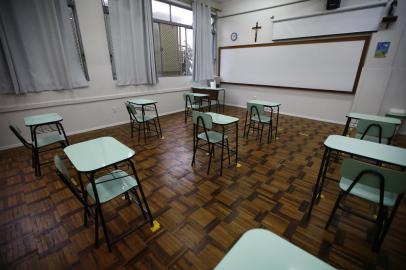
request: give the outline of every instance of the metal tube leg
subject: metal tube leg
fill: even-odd
[[[247,136],[246,135],[247,120],[248,115],[248,111],[247,109],[246,113],[244,125],[244,130],[243,137]],[[247,135],[248,137],[248,134]]]
[[[98,247],[99,245],[99,222],[98,209],[96,206],[95,213],[95,246]]]
[[[147,219],[147,217],[143,208],[143,205],[141,200],[136,189],[133,189],[132,191],[135,196],[141,210],[143,216],[146,221]]]
[[[278,128],[279,114],[279,105],[277,108],[277,115],[276,126],[275,135],[275,139],[277,139]]]
[[[144,139],[144,143],[146,143],[147,139],[146,135],[146,131],[145,116],[145,112],[144,105],[142,105],[142,118],[143,122],[142,120],[143,127]]]
[[[157,119],[159,130],[161,139],[163,136],[162,131],[159,119],[159,116],[157,110],[156,104],[154,102],[155,111]]]
[[[228,155],[229,166],[231,164],[231,160],[230,153],[229,143],[228,139],[226,139],[226,142]]]
[[[224,148],[225,131],[225,129],[224,124],[222,127],[222,137],[221,152],[221,163],[220,176],[222,176],[223,164]]]
[[[193,136],[194,140],[193,145],[193,155],[192,164],[191,163],[192,167],[195,163],[195,159],[198,143],[199,139],[195,137],[197,136],[194,134]],[[195,129],[194,128],[194,132],[195,134],[196,133]]]
[[[324,184],[330,160],[331,155],[331,151],[329,149],[327,155],[326,159],[325,166],[322,176],[321,182],[319,187],[318,196],[318,198],[321,194]]]
[[[60,127],[64,137],[67,145],[70,145],[68,138],[63,127],[63,125],[58,122],[59,127]]]
[[[144,202],[147,212],[148,218],[149,216],[150,226],[153,227],[153,218],[148,204],[144,193],[143,190],[142,185],[137,175],[133,162],[130,159],[129,162],[132,169],[134,175],[138,183],[138,187],[140,191],[142,199]]]
[[[212,157],[214,154],[214,144],[211,145],[209,142],[209,162],[207,172],[208,175],[210,170],[211,165]]]
[[[327,222],[325,226],[326,231],[327,230],[331,223],[341,200],[344,194],[343,191],[340,191],[340,193],[336,201],[332,211]]]
[[[328,149],[326,148],[324,152],[322,161],[320,167],[319,172],[316,183],[313,189],[313,193],[309,209],[307,216],[307,220],[309,220],[310,219],[314,204],[318,194],[319,186],[322,174],[323,170],[324,172],[325,160],[327,155]]]
[[[236,127],[235,127],[236,129],[236,133],[235,131],[236,135],[236,139],[235,137],[236,142],[235,155],[236,159],[235,162],[238,166],[238,122],[236,122]]]

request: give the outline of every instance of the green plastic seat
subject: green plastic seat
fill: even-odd
[[[392,123],[383,122],[375,121],[371,120],[359,119],[357,123],[356,129],[356,133],[355,137],[361,139],[379,143],[388,144],[390,143],[390,139],[394,136],[396,129],[396,125]]]
[[[373,203],[378,204],[378,214],[376,220],[372,220],[377,224],[378,228],[373,247],[377,251],[384,239],[385,235],[389,229],[391,222],[402,199],[406,190],[406,172],[383,167],[359,161],[351,158],[348,158],[343,161],[341,169],[341,178],[339,184],[341,190],[325,228],[328,228],[338,207],[345,212],[347,210],[340,206],[340,202],[346,195],[353,195]],[[388,215],[388,207],[393,207],[389,217]]]
[[[116,170],[95,180],[97,191],[99,197],[100,203],[104,203],[109,201],[117,197],[133,188],[139,186],[136,180],[125,172],[120,170]],[[95,198],[92,185],[90,183],[85,187],[90,196],[95,200]]]
[[[217,132],[213,131],[207,131],[207,134],[208,138],[207,140],[206,133],[203,132],[198,134],[198,138],[209,142],[212,143],[218,143],[222,141],[222,133]],[[227,134],[226,136],[225,134],[224,139],[228,139]]]
[[[134,105],[130,103],[126,103],[126,106],[129,113],[131,119],[135,120],[139,123],[147,122],[156,118],[156,116],[154,115],[144,114],[144,120],[142,116],[142,111],[138,110],[137,109]]]
[[[258,122],[265,123],[270,123],[271,121],[271,117],[264,115],[255,115],[251,117],[251,120]]]
[[[34,141],[33,144],[33,145],[39,148],[42,147],[46,146],[59,142],[64,142],[65,140],[64,136],[60,134],[53,134],[51,135],[38,138],[37,139],[37,146]]]

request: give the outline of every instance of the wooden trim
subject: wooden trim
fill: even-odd
[[[287,89],[298,90],[314,91],[336,93],[351,94],[355,94],[359,81],[360,77],[365,61],[368,50],[371,37],[371,33],[367,35],[345,36],[336,37],[332,37],[313,39],[304,39],[284,41],[269,43],[255,44],[251,44],[231,46],[224,46],[218,48],[218,70],[217,75],[221,77],[220,70],[221,72],[221,54],[222,50],[233,49],[245,48],[258,47],[281,46],[294,45],[307,44],[328,43],[332,43],[354,41],[364,41],[364,44],[359,64],[354,82],[353,87],[351,92],[345,91],[336,90],[320,89],[306,88],[271,85],[252,84],[246,83],[237,83],[221,81],[221,83],[236,85],[250,86],[263,87],[270,87]]]

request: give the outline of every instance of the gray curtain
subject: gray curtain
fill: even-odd
[[[152,11],[151,0],[109,0],[109,12],[111,28],[113,51],[117,77],[117,85],[123,85],[156,84],[157,80],[154,51],[152,23]]]
[[[14,93],[18,94],[30,92],[38,92],[47,90],[70,89],[88,85],[80,64],[79,56],[76,50],[74,37],[66,1],[54,0],[31,1],[27,0],[0,0],[0,77],[0,93]]]
[[[214,78],[213,62],[212,41],[211,16],[211,8],[204,2],[199,0],[193,1],[193,28],[194,44],[193,71],[193,80],[196,81],[210,80]]]

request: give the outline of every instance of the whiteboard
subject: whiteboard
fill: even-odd
[[[366,53],[369,36],[354,38],[341,38],[312,41],[283,42],[255,45],[223,47],[219,49],[220,53],[219,73],[222,83],[228,83],[293,88],[312,90],[337,91],[341,92],[354,93],[363,63],[363,57]]]
[[[280,40],[296,38],[310,37],[330,35],[367,32],[372,32],[377,30],[382,19],[382,15],[386,4],[381,2],[366,8],[347,10],[344,8],[338,9],[334,11],[316,14],[300,17],[281,19],[273,21],[273,27],[272,40]]]

